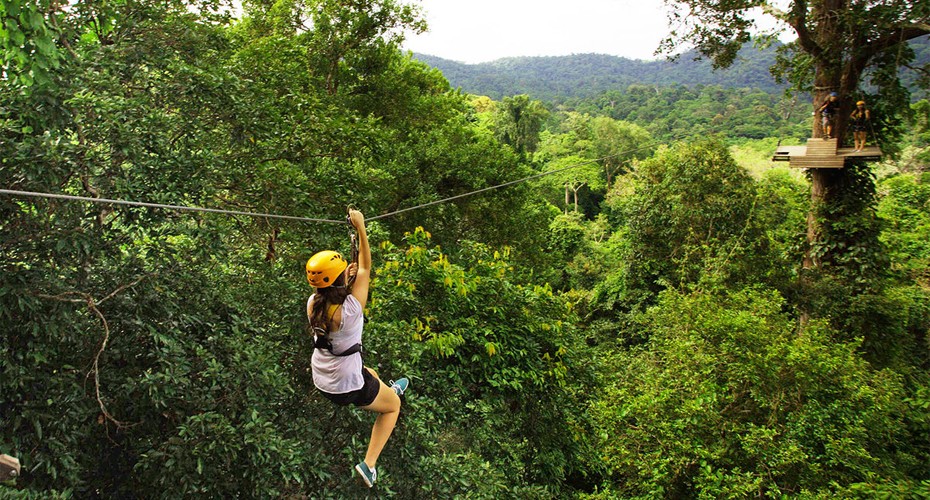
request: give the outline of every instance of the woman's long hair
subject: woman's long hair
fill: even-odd
[[[346,286],[344,274],[340,274],[331,286],[323,288],[317,288],[314,299],[311,305],[310,323],[313,333],[320,335],[328,335],[329,331],[329,324],[331,319],[328,315],[329,306],[334,304],[339,305],[343,304],[350,292],[349,288]]]

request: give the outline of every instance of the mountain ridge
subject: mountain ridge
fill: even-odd
[[[756,88],[769,92],[783,91],[786,85],[778,84],[768,70],[775,61],[775,47],[762,50],[750,46],[742,50],[737,60],[730,68],[714,71],[709,60],[697,58],[697,51],[686,52],[675,60],[642,60],[604,54],[588,53],[563,56],[531,56],[507,57],[488,62],[469,64],[420,53],[413,53],[413,58],[441,71],[453,86],[471,94],[485,95],[497,100],[508,95],[527,94],[537,99],[552,101],[593,96],[610,89],[625,88],[633,84],[659,85],[663,86],[675,84],[695,85],[700,84],[739,88],[745,87]]]
[[[594,53],[586,53],[563,56],[529,56],[507,57],[488,62],[469,64],[420,53],[412,53],[413,58],[441,71],[453,87],[471,94],[487,96],[497,100],[507,96],[526,94],[536,99],[553,102],[594,97],[610,90],[625,90],[631,85],[716,85],[726,88],[745,88],[756,89],[769,93],[782,93],[788,84],[778,84],[769,69],[774,65],[780,42],[761,49],[749,41],[742,48],[733,64],[729,68],[714,70],[711,61],[700,57],[696,50],[687,51],[674,60],[664,59],[646,60]],[[929,98],[930,92],[918,82],[929,77],[915,70],[904,68],[902,72],[902,82],[912,93],[912,99]],[[907,42],[915,56],[913,66],[926,68],[930,63],[930,35]]]

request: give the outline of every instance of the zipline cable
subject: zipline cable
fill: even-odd
[[[20,196],[69,200],[105,204],[112,204],[183,211],[204,212],[221,214],[271,218],[310,222],[346,224],[345,220],[339,220],[250,212],[188,206],[88,197],[61,194],[5,189],[0,189],[0,194]],[[543,172],[507,182],[411,207],[401,209],[367,218],[369,220],[375,220],[389,217],[398,214],[450,201],[501,188],[569,170],[651,147],[660,142],[656,140],[642,146],[611,155],[596,159],[588,160],[557,169]]]
[[[484,188],[458,195],[398,210],[367,218],[369,220],[375,220],[418,209],[462,198],[483,192],[492,190],[523,182],[544,176],[579,167],[585,165],[599,161],[600,160],[589,160],[584,162],[559,169],[544,172],[512,181]]]
[[[642,147],[632,149],[619,153],[596,159],[588,160],[562,168],[536,174],[500,184],[480,189],[466,193],[402,209],[371,217],[365,218],[368,220],[375,220],[433,205],[439,204],[484,192],[516,184],[587,165],[605,160],[611,158],[624,155],[651,147],[659,141],[654,141]]]
[[[101,198],[95,198],[60,194],[0,189],[0,194],[45,198],[60,199],[76,201],[134,206],[184,211],[204,212],[255,217],[262,217],[293,220],[309,222],[315,222],[345,224],[345,221],[294,216],[216,209],[199,207],[162,204]]]

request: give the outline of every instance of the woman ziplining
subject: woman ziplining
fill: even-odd
[[[400,398],[410,383],[405,377],[385,385],[375,371],[363,365],[361,354],[364,320],[363,311],[367,302],[372,266],[371,255],[363,214],[356,210],[349,210],[349,219],[358,234],[358,258],[351,268],[341,254],[330,250],[318,252],[309,259],[306,265],[307,279],[316,291],[307,301],[307,313],[314,337],[314,350],[311,360],[313,384],[328,399],[340,406],[352,404],[365,410],[378,413],[374,424],[365,458],[354,467],[367,486],[372,487],[377,478],[376,463],[397,422],[401,405]],[[349,279],[354,271],[354,281]]]

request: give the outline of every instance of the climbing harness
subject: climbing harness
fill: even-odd
[[[344,351],[339,353],[334,352],[332,344],[327,335],[327,331],[320,335],[320,332],[324,330],[318,328],[314,328],[314,349],[322,349],[327,351],[334,356],[341,357],[345,357],[357,353],[363,353],[363,347],[361,343],[354,344]]]
[[[349,356],[353,354],[363,352],[362,344],[358,343],[354,344],[344,351],[337,353],[333,351],[333,346],[329,336],[329,325],[336,311],[341,306],[338,304],[331,304],[327,313],[326,324],[327,328],[313,327],[314,343],[314,348],[326,350],[331,354],[338,357],[342,357]],[[309,301],[308,308],[309,310]]]

